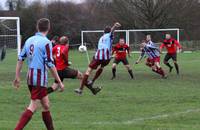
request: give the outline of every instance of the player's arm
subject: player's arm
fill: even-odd
[[[160,50],[159,48],[160,53],[162,53],[162,50],[165,45],[163,42],[160,46]]]
[[[142,48],[142,51],[138,59],[135,64],[137,64],[141,61],[145,54],[145,52]]]
[[[117,50],[116,44],[112,49],[112,56]]]
[[[14,87],[19,88],[20,86],[20,73],[23,65],[23,61],[19,60],[20,61],[17,61],[16,69],[16,73],[15,78],[13,82]]]
[[[121,26],[121,24],[117,22],[112,26],[111,31],[112,34],[116,29],[117,28]]]
[[[61,54],[62,54],[62,58],[64,59],[66,65],[69,65],[68,55],[69,51],[69,46],[67,44],[64,49]]]
[[[27,56],[25,46],[25,44],[19,56],[18,55],[18,59],[16,67],[16,71],[15,80],[13,82],[14,87],[19,88],[20,86],[20,73],[23,65],[23,61],[25,60]]]
[[[52,75],[58,83],[62,91],[64,90],[64,86],[59,77],[57,71],[53,62],[52,49],[52,44],[49,43],[45,45],[45,63],[46,65],[49,69]]]
[[[126,49],[129,57],[131,57],[130,52],[130,48],[127,44],[127,48]]]
[[[175,43],[179,50],[180,53],[182,51],[182,47],[178,41],[176,40],[175,39]]]

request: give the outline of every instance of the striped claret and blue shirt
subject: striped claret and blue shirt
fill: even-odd
[[[149,57],[148,58],[152,59],[160,56],[159,48],[155,45],[156,44],[152,42],[148,44],[145,44],[147,45],[143,48],[141,56],[143,57],[145,54]]]
[[[51,42],[47,39],[47,37],[38,32],[33,36],[26,40],[25,44],[19,56],[18,55],[18,60],[25,60],[27,57],[28,66],[27,81],[28,85],[34,86],[47,87],[48,80],[48,76],[47,67],[49,68],[54,67],[53,59],[52,54],[52,46]]]
[[[111,58],[112,50],[113,34],[111,33],[105,33],[99,40],[98,44],[98,48],[95,55],[95,59],[98,60],[109,60]]]

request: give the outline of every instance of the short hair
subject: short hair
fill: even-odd
[[[67,36],[62,36],[62,38],[61,36],[59,40],[60,44],[68,44],[69,42],[69,40]]]
[[[111,31],[111,27],[110,26],[106,26],[104,30],[104,33],[110,33]]]
[[[49,31],[50,27],[50,20],[46,18],[42,18],[38,20],[37,23],[37,30],[40,32],[44,32]]]

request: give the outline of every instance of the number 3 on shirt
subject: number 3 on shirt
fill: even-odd
[[[57,47],[57,57],[61,57],[60,56],[61,47]]]

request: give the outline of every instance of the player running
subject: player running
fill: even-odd
[[[122,26],[118,23],[115,23],[111,29],[111,27],[107,27],[104,29],[104,33],[99,40],[98,44],[98,48],[93,59],[89,65],[89,66],[86,71],[81,82],[80,88],[74,90],[78,94],[82,94],[82,92],[85,84],[86,85],[88,83],[88,79],[92,71],[97,69],[96,73],[92,80],[92,81],[88,84],[92,86],[96,79],[100,76],[103,71],[104,67],[108,65],[110,61],[112,52],[112,48],[113,34],[116,28]]]
[[[160,48],[160,52],[162,52],[163,47],[166,47],[167,51],[167,55],[166,53],[164,60],[164,64],[169,67],[169,72],[171,72],[173,68],[169,63],[168,61],[171,59],[173,60],[174,64],[174,65],[176,69],[177,74],[179,75],[179,67],[177,61],[177,48],[181,50],[182,47],[181,46],[178,41],[173,38],[172,39],[170,34],[166,34],[166,39],[163,40],[165,41],[161,44]]]
[[[129,46],[125,43],[125,39],[124,38],[120,38],[119,41],[119,43],[118,43],[114,46],[112,54],[116,53],[115,54],[115,58],[113,62],[112,69],[112,71],[113,77],[110,79],[114,80],[112,79],[116,78],[116,66],[121,62],[122,62],[128,71],[132,79],[134,79],[134,76],[130,65],[129,64],[128,59],[127,61],[127,56],[126,56],[128,52],[128,56],[131,57],[130,54],[130,50]]]
[[[64,90],[64,86],[61,81],[58,75],[55,67],[53,63],[52,50],[52,44],[46,37],[49,31],[50,27],[50,22],[47,18],[43,18],[37,21],[37,33],[26,41],[21,53],[18,58],[18,60],[16,68],[16,75],[15,79],[13,83],[16,88],[19,88],[20,84],[20,74],[24,60],[27,58],[28,62],[28,64],[27,83],[31,94],[31,99],[30,103],[28,107],[22,115],[15,129],[16,130],[22,130],[31,119],[33,114],[34,114],[40,105],[38,104],[41,104],[43,110],[42,112],[42,116],[44,123],[46,126],[47,130],[54,130],[53,122],[49,109],[49,100],[46,87],[47,87],[48,79],[47,67],[49,68],[53,76],[57,81],[61,89]]]
[[[73,69],[68,66],[70,66],[68,58],[69,46],[69,41],[67,36],[63,36],[59,39],[59,43],[53,48],[53,56],[55,60],[56,70],[57,68],[58,74],[62,82],[65,78],[69,78],[73,79],[77,78],[77,79],[81,80],[83,79],[83,75],[80,71]],[[48,90],[48,93],[51,93],[57,90],[59,86],[58,87],[58,82],[55,80],[54,84],[46,90]],[[91,90],[94,95],[99,91],[101,90],[97,88],[92,88],[91,86],[86,84],[87,87]]]
[[[158,47],[156,47],[156,46],[152,41],[150,45],[149,42],[150,41],[145,42],[143,41],[141,44],[141,50],[142,52],[140,56],[136,62],[136,64],[138,64],[144,56],[146,54],[148,57],[146,61],[146,65],[150,67],[151,69],[152,67],[152,71],[161,75],[163,79],[164,78],[167,78],[167,76],[162,68],[161,69],[160,62],[160,53]]]

